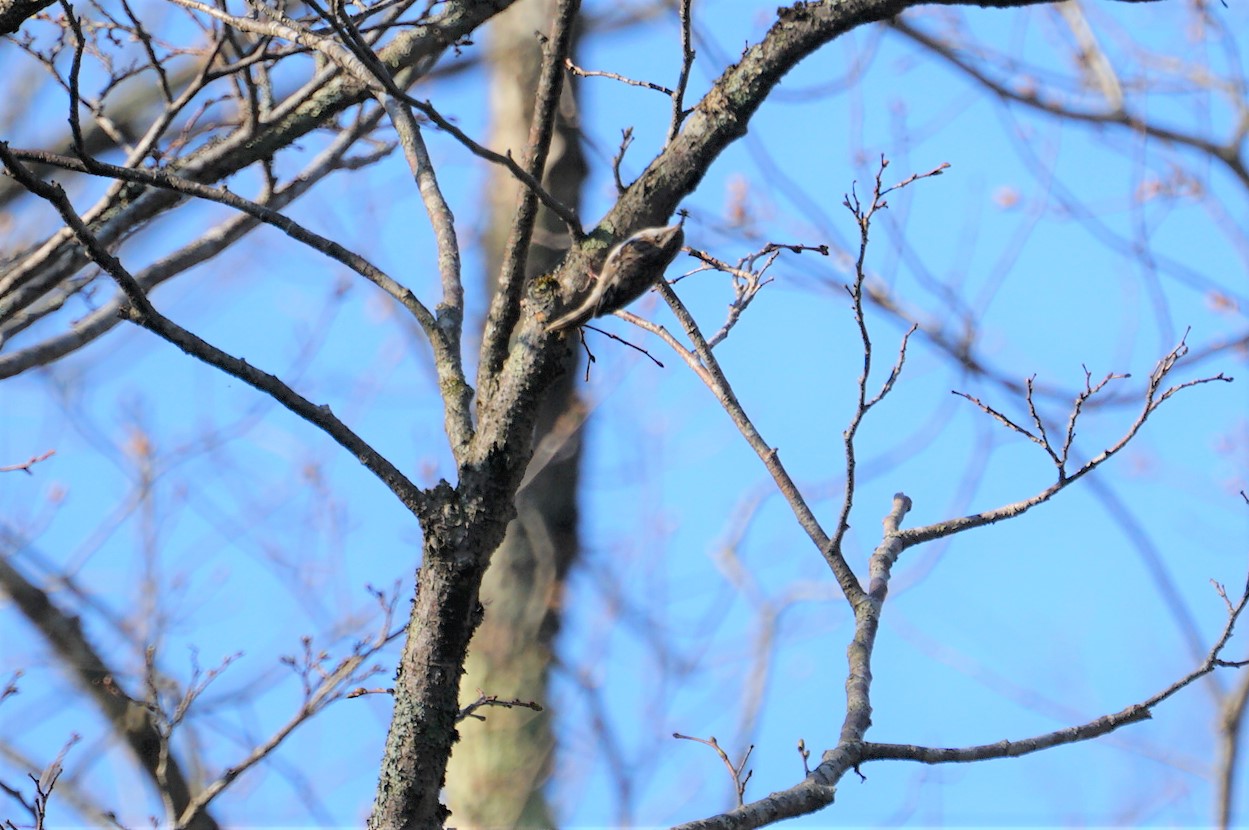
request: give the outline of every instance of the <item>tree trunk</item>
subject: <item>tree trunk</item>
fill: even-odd
[[[485,616],[471,644],[461,689],[461,704],[468,704],[481,693],[547,704],[547,686],[564,578],[578,549],[576,496],[580,455],[579,435],[583,409],[575,394],[577,350],[570,349],[566,371],[544,397],[535,432],[535,475],[517,497],[517,517],[510,523],[503,544],[494,554],[480,590]],[[550,827],[554,823],[541,787],[549,773],[555,744],[548,710],[486,708],[477,711],[486,719],[465,722],[447,774],[446,792],[455,827]],[[489,146],[520,151],[528,138],[541,60],[541,46],[534,33],[548,30],[554,3],[549,0],[523,0],[491,22],[488,48],[492,123]],[[544,184],[564,204],[577,208],[586,169],[579,142],[572,89],[565,85]],[[517,202],[518,187],[514,178],[497,166],[492,168],[486,186],[487,209],[483,238],[488,279],[493,287]],[[549,211],[541,210],[527,268],[529,278],[544,273],[557,264],[567,247],[567,230]]]

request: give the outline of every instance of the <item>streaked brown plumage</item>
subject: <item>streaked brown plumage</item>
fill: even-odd
[[[608,254],[588,294],[560,316],[546,326],[546,332],[551,333],[582,325],[595,317],[610,314],[628,305],[638,298],[658,280],[679,251],[684,241],[683,225],[679,222],[671,226],[642,229],[615,246]]]

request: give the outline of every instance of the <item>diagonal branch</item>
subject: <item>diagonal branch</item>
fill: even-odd
[[[0,0],[0,36],[17,32],[26,19],[33,16],[48,6],[52,5],[57,0]]]
[[[892,28],[913,42],[921,46],[1002,99],[1023,105],[1035,110],[1060,116],[1065,119],[1099,125],[1119,126],[1136,133],[1145,134],[1170,144],[1192,148],[1210,160],[1219,162],[1244,186],[1249,187],[1249,166],[1240,150],[1249,124],[1242,119],[1237,122],[1236,132],[1222,145],[1197,135],[1167,127],[1131,112],[1121,104],[1116,106],[1113,98],[1109,107],[1103,110],[1079,109],[1064,105],[1057,101],[1044,99],[1031,90],[1021,91],[995,80],[948,45],[912,24],[908,20],[899,18],[889,22]]]
[[[301,396],[280,380],[215,347],[161,315],[153,306],[136,280],[90,231],[75,211],[60,185],[39,181],[15,158],[6,145],[0,142],[0,160],[19,183],[54,206],[78,241],[87,250],[89,257],[117,282],[130,303],[120,310],[128,319],[151,331],[194,357],[227,373],[265,393],[294,413],[323,431],[350,452],[388,487],[408,509],[416,513],[426,505],[425,494],[410,481],[384,457],[333,415],[328,406],[317,406]]]
[[[505,248],[497,286],[492,299],[484,331],[478,380],[479,387],[484,386],[501,368],[507,353],[507,345],[520,313],[521,296],[525,281],[525,268],[538,211],[538,191],[526,187],[518,195],[519,202]],[[523,171],[536,181],[540,181],[545,170],[563,86],[564,67],[571,47],[573,24],[580,8],[580,0],[561,0],[556,10],[551,34],[546,40]],[[575,235],[582,232],[578,224],[569,226]]]
[[[274,225],[332,257],[338,256],[331,248],[321,248],[313,237],[302,238],[291,221],[277,211],[304,194],[316,183],[342,165],[344,156],[357,139],[371,131],[381,117],[381,110],[368,114],[340,133],[332,143],[312,160],[287,184],[269,194],[261,211],[248,216],[247,199],[236,202],[221,196],[231,192],[223,188],[211,188],[166,169],[161,171],[113,167],[93,162],[103,175],[116,176],[122,186],[128,181],[150,185],[225,204],[244,212],[187,246],[135,275],[141,285],[148,290],[199,263],[208,260],[252,230],[267,217],[272,217]],[[124,295],[117,291],[116,296],[105,302],[77,323],[66,333],[49,338],[29,347],[0,355],[0,378],[11,377],[36,366],[47,364],[94,340],[117,324]],[[14,316],[0,331],[0,341],[35,323],[47,308],[59,308],[76,288],[68,286],[48,296],[34,309]],[[43,161],[69,169],[88,171],[87,162],[33,151],[12,150],[14,157],[24,161]],[[407,288],[395,293],[383,282],[377,284],[407,307]],[[419,309],[408,308],[420,321]],[[358,267],[344,262],[355,271]],[[361,274],[369,277],[367,269]]]
[[[1044,446],[1057,467],[1057,480],[1053,484],[1029,498],[976,514],[906,530],[901,533],[906,547],[947,536],[1016,516],[1048,500],[1107,461],[1125,447],[1143,427],[1148,418],[1169,398],[1185,389],[1214,382],[1231,382],[1233,379],[1221,373],[1180,383],[1164,389],[1163,383],[1179,361],[1187,352],[1187,346],[1182,340],[1174,349],[1158,361],[1149,378],[1141,410],[1133,422],[1116,442],[1086,462],[1075,472],[1068,473],[1065,466],[1067,449],[1074,434],[1074,420],[1069,421],[1064,449],[1059,453],[1050,446]],[[1039,443],[1043,442],[981,404],[981,408],[1005,423],[1014,431],[1023,433]],[[1072,412],[1078,412],[1086,399],[1078,396]]]
[[[173,173],[202,182],[214,182],[268,159],[370,97],[368,86],[353,76],[344,75],[335,65],[322,69],[301,88],[272,109],[261,124],[245,124],[219,140],[211,142],[167,166]],[[513,0],[496,0],[490,3],[448,2],[419,23],[406,26],[398,36],[378,52],[378,58],[394,73],[401,88],[411,85],[450,46],[510,5]],[[14,313],[33,304],[44,294],[64,285],[88,261],[64,229],[8,267],[0,294],[0,321],[9,320]],[[181,202],[184,197],[169,191],[130,186],[117,190],[100,208],[87,214],[90,229],[103,245],[112,245]]]
[[[727,378],[693,318],[667,282],[661,279],[656,286],[674,312],[693,345],[692,350],[686,347],[664,328],[631,315],[625,317],[662,338],[700,378],[721,404],[745,439],[761,460],[794,513],[800,525],[824,557],[848,601],[853,607],[863,598],[863,591],[858,579],[838,549],[834,547],[797,486],[780,460],[778,451],[764,440],[738,400]]]
[[[1237,621],[1249,604],[1249,584],[1235,605],[1230,602],[1223,587],[1216,583],[1215,588],[1227,606],[1228,617],[1223,630],[1200,665],[1150,697],[1116,712],[1085,723],[1026,739],[1014,741],[1005,740],[992,744],[959,748],[939,748],[905,745],[864,743],[858,751],[860,761],[879,760],[908,760],[931,764],[942,763],[961,763],[1019,756],[1067,744],[1094,739],[1129,724],[1150,719],[1154,708],[1197,680],[1221,667],[1245,667],[1245,661],[1229,662],[1219,657],[1230,639]]]
[[[62,664],[72,670],[78,681],[131,751],[149,778],[177,812],[185,809],[194,799],[185,773],[160,734],[155,717],[140,700],[131,697],[117,683],[117,676],[87,639],[78,618],[60,609],[44,591],[29,581],[11,562],[8,554],[0,551],[0,589],[11,598],[21,613],[43,636],[60,656]],[[217,823],[208,813],[201,813],[193,826],[197,830],[215,830]]]
[[[820,765],[794,786],[716,816],[680,825],[675,830],[738,830],[761,827],[788,818],[812,813],[833,804],[836,786],[846,773],[871,760],[909,760],[924,763],[959,763],[1018,756],[1058,746],[1097,738],[1121,727],[1151,718],[1152,709],[1204,676],[1221,667],[1245,668],[1246,661],[1226,661],[1220,656],[1232,636],[1236,624],[1249,603],[1249,581],[1237,602],[1230,601],[1222,585],[1214,586],[1227,607],[1227,622],[1201,665],[1144,700],[1088,722],[1030,738],[962,748],[942,748],[866,742],[861,739],[872,719],[868,693],[871,677],[869,661],[874,645],[875,624],[887,586],[889,568],[905,546],[898,525],[910,506],[910,499],[898,493],[886,518],[884,539],[872,557],[872,581],[868,601],[856,608],[856,631],[850,648],[851,675],[847,682],[848,708],[838,746],[824,753]]]
[[[395,601],[375,591],[375,596],[382,610],[381,619],[376,632],[370,639],[356,643],[350,654],[328,669],[319,662],[325,655],[311,655],[309,637],[304,639],[305,656],[299,664],[292,657],[283,659],[303,676],[304,698],[296,712],[268,738],[251,749],[245,757],[230,765],[181,810],[173,830],[186,830],[197,827],[212,801],[219,796],[246,771],[267,758],[298,728],[329,705],[341,699],[358,696],[346,688],[378,672],[379,667],[366,664],[399,635],[392,630]],[[314,676],[318,679],[314,686],[311,681]]]
[[[438,305],[437,322],[432,321],[427,333],[435,350],[435,363],[444,406],[444,426],[454,455],[458,457],[471,440],[474,432],[470,408],[473,392],[465,377],[461,350],[464,314],[464,299],[460,250],[451,209],[440,186],[421,130],[405,94],[398,86],[388,68],[379,60],[337,0],[330,5],[334,13],[326,13],[312,0],[309,5],[328,21],[356,62],[343,63],[347,71],[364,74],[360,79],[369,84],[375,97],[387,113],[396,132],[433,230],[442,289],[442,302]]]

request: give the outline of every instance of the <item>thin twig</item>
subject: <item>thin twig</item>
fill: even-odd
[[[742,773],[754,748],[753,744],[749,746],[743,754],[742,760],[735,766],[714,736],[705,739],[674,732],[673,738],[697,742],[710,747],[715,751],[728,771],[734,786],[737,804],[740,808],[744,803],[744,796],[746,787],[753,774],[753,770],[748,770],[743,778]]]
[[[626,152],[634,139],[632,127],[626,127],[622,129],[622,135],[619,148],[612,160],[612,169],[613,177],[618,195],[623,194],[627,189],[621,177],[620,169]]]
[[[842,203],[852,213],[859,228],[859,250],[855,265],[855,280],[846,290],[852,299],[853,317],[860,336],[863,358],[862,369],[856,384],[857,402],[849,423],[842,434],[846,478],[838,519],[829,544],[831,549],[839,552],[847,531],[856,493],[856,435],[868,412],[892,390],[904,364],[909,339],[915,330],[914,325],[903,337],[899,347],[898,356],[888,376],[874,396],[868,398],[868,385],[871,378],[873,346],[864,308],[864,289],[867,279],[866,261],[872,220],[877,212],[887,208],[886,195],[922,179],[939,175],[950,165],[943,163],[927,173],[915,174],[890,187],[883,186],[883,176],[890,163],[882,154],[873,185],[870,204],[864,207],[853,187]]]
[[[673,90],[653,82],[638,80],[613,72],[583,69],[572,62],[571,57],[565,60],[565,66],[569,72],[578,77],[601,77],[615,80],[628,85],[649,89],[663,94],[667,96],[673,96]]]
[[[989,407],[962,393],[955,393],[970,400],[1012,430],[1028,436],[1044,447],[1056,465],[1057,480],[1047,488],[1026,499],[972,515],[910,529],[902,533],[907,546],[947,536],[1016,516],[1048,500],[1079,479],[1092,472],[1119,452],[1136,436],[1151,415],[1169,398],[1183,390],[1213,382],[1232,382],[1232,378],[1220,373],[1179,383],[1164,389],[1162,384],[1189,348],[1183,340],[1160,360],[1150,374],[1140,412],[1116,442],[1087,461],[1075,473],[1066,470],[1067,454],[1075,433],[1075,417],[1088,399],[1104,389],[1107,381],[1127,376],[1109,375],[1098,384],[1086,385],[1086,389],[1077,395],[1064,439],[1064,447],[1058,452],[1043,439],[1035,437]]]
[[[543,712],[545,707],[533,700],[526,701],[517,698],[509,699],[501,699],[496,695],[487,695],[478,688],[479,697],[460,710],[456,721],[461,721],[471,717],[477,720],[484,721],[484,716],[476,714],[476,710],[483,707],[524,708],[537,712]]]
[[[371,590],[382,609],[382,618],[372,639],[356,644],[349,655],[332,667],[323,666],[329,655],[313,650],[307,637],[303,642],[304,659],[287,658],[284,662],[301,675],[305,689],[304,700],[291,718],[268,738],[253,748],[245,757],[226,767],[219,777],[199,792],[177,819],[173,830],[182,830],[192,824],[198,816],[242,774],[269,756],[300,726],[332,703],[350,696],[345,687],[363,677],[377,674],[383,670],[380,665],[366,665],[376,654],[404,632],[403,628],[392,630],[392,622],[399,593],[397,589],[388,597],[379,590]]]
[[[23,471],[30,475],[33,475],[31,469],[34,465],[47,459],[57,452],[53,449],[32,457],[24,462],[16,464],[4,466],[0,466],[0,472]]]
[[[692,47],[692,23],[691,10],[692,0],[681,0],[679,7],[682,61],[676,88],[671,92],[672,106],[672,114],[667,136],[667,143],[671,143],[676,137],[685,118],[688,114],[684,107],[684,98],[696,53]]]
[[[643,321],[642,327],[661,337],[698,376],[715,396],[771,475],[803,528],[824,557],[848,601],[853,606],[864,593],[857,578],[839,551],[831,546],[827,535],[779,458],[779,452],[765,441],[743,409],[712,351],[689,312],[666,281],[660,280],[657,287],[691,340],[694,349],[688,349],[663,327]]]
[[[587,322],[580,328],[593,330],[603,335],[643,354],[659,368],[665,368],[664,364],[646,349],[623,338],[607,330],[599,328]],[[636,324],[643,319],[625,311],[619,311],[615,315],[628,322]],[[590,362],[594,362],[594,357],[590,355]],[[587,380],[588,378],[588,365],[587,367]]]

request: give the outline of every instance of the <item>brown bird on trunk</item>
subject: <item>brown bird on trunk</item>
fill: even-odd
[[[595,317],[610,314],[630,304],[660,279],[665,269],[674,259],[684,241],[682,222],[673,225],[642,229],[618,244],[609,252],[588,294],[568,311],[547,325],[545,331],[551,333],[582,325]]]

